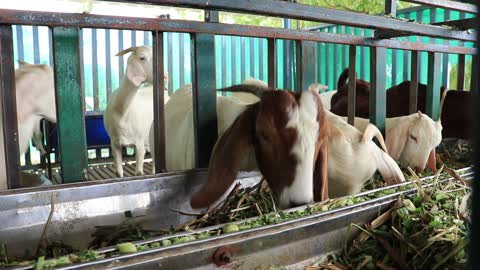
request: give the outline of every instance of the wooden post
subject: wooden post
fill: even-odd
[[[75,28],[55,27],[53,32],[54,67],[57,120],[59,151],[62,178],[64,183],[78,182],[86,180],[86,173],[88,169],[87,148],[85,132],[85,126],[82,87],[79,42],[79,28]]]
[[[272,38],[268,39],[268,84],[270,88],[276,89],[277,85],[277,67],[276,62],[277,58],[276,45],[276,39]]]

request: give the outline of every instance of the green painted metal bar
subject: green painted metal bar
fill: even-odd
[[[440,93],[441,75],[440,71],[441,65],[440,66],[441,60],[441,55],[438,53],[428,53],[428,75],[427,92],[426,109],[426,113],[435,121],[439,120],[440,107],[439,109],[440,103]]]
[[[371,91],[370,95],[369,108],[370,122],[373,124],[385,135],[386,102],[386,57],[386,49],[382,47],[371,47],[371,63],[370,61],[371,69],[371,74],[370,78],[371,82]]]
[[[192,34],[192,68],[193,76],[193,110],[196,162],[196,168],[208,168],[210,157],[215,143],[217,139],[216,92],[212,90],[216,89],[215,47],[215,36],[211,34]],[[206,14],[205,18],[210,18],[214,19],[219,17],[211,14],[209,15]],[[206,11],[206,13],[211,13],[215,11]]]
[[[15,79],[13,56],[14,51],[13,46],[13,34],[11,25],[0,25],[0,111],[2,114],[0,121],[0,128],[4,127],[0,131],[0,144],[4,144],[0,148],[0,160],[3,160],[4,164],[0,164],[0,190],[7,187],[11,189],[20,187],[20,157],[18,141],[18,134],[17,115],[16,102]]]
[[[155,173],[160,173],[166,170],[165,145],[165,129],[164,106],[164,91],[165,87],[164,82],[164,57],[163,53],[164,51],[163,32],[157,31],[153,31],[153,52],[154,64],[153,68],[154,82],[153,92],[154,92],[153,104],[154,108],[154,145],[149,147],[154,147],[155,159]]]
[[[316,81],[316,67],[315,62],[316,56],[315,47],[316,43],[311,41],[296,41],[296,57],[295,62],[296,66],[295,91],[304,91],[308,89],[308,86]]]
[[[64,183],[78,182],[86,180],[86,171],[88,167],[86,138],[85,133],[84,109],[82,103],[83,98],[82,89],[79,43],[80,32],[79,28],[70,28],[58,27],[52,29],[53,35],[54,67],[57,114],[57,124],[59,140],[59,149],[61,164],[61,174]]]
[[[268,85],[272,88],[276,89],[277,87],[277,63],[276,65],[277,59],[277,54],[276,39],[272,38],[271,37],[268,41]]]

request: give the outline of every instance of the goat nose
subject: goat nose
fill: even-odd
[[[422,173],[423,171],[424,170],[420,167],[416,166],[415,168],[415,172],[418,174]]]

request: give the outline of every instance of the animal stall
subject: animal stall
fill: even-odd
[[[402,172],[395,158],[388,155],[395,143],[388,137],[386,75],[386,49],[411,51],[411,72],[408,107],[411,114],[417,113],[419,54],[427,52],[429,62],[424,113],[418,115],[438,126],[443,101],[449,100],[441,92],[441,54],[458,54],[463,64],[467,55],[473,56],[470,91],[474,97],[479,90],[477,48],[466,46],[476,40],[477,17],[442,22],[438,25],[417,23],[396,18],[396,1],[386,1],[385,15],[370,15],[274,0],[244,1],[144,0],[140,3],[205,10],[205,22],[156,18],[112,17],[103,15],[25,11],[0,9],[0,92],[2,117],[0,181],[0,196],[0,267],[11,269],[57,269],[104,268],[165,269],[214,269],[218,267],[238,269],[341,269],[357,267],[420,269],[464,266],[471,257],[466,254],[475,241],[469,244],[471,191],[474,176],[473,167],[452,168],[434,155],[433,173],[408,167]],[[90,181],[82,93],[82,76],[79,32],[81,28],[125,29],[152,31],[152,77],[137,72],[147,68],[126,69],[129,88],[138,88],[143,81],[152,83],[153,116],[150,146],[154,152],[154,175],[129,177]],[[52,36],[58,147],[62,185],[20,188],[22,176],[18,143],[17,107],[13,57],[12,25],[49,26]],[[268,87],[258,82],[236,85],[218,90],[232,92],[233,98],[217,96],[214,35],[259,37],[267,39]],[[347,120],[324,109],[318,91],[317,48],[318,42],[348,45],[348,81],[336,92],[346,96]],[[189,33],[191,37],[192,85],[178,90],[164,107],[164,36],[166,32]],[[244,13],[367,28],[375,31],[373,38],[312,31],[219,23],[219,12]],[[180,171],[168,169],[168,135],[169,115],[179,112],[191,117],[193,140],[184,150],[194,153],[194,168]],[[277,91],[277,46],[280,39],[294,41],[294,91]],[[356,54],[362,45],[371,48],[369,91],[356,93]],[[478,6],[447,0],[443,1],[409,1],[478,15]],[[370,123],[358,130],[354,127],[357,95],[367,95]],[[459,45],[432,44],[394,39],[411,35],[462,41]],[[250,153],[256,171],[242,171],[242,158],[235,153],[247,154],[249,147],[256,149]],[[233,102],[237,91],[258,95],[255,99]],[[291,117],[288,132],[269,124],[282,122]],[[295,130],[305,147],[291,140],[291,129]],[[237,112],[217,113],[228,106],[238,108]],[[298,132],[301,128],[314,128],[315,133]],[[375,245],[379,253],[363,254]],[[292,110],[296,103],[303,105],[302,110]],[[421,141],[410,133],[409,140]],[[415,245],[405,240],[408,233]],[[142,61],[149,57],[136,55]],[[377,169],[382,176],[373,176]],[[462,66],[457,73],[466,72]],[[377,138],[379,146],[371,140]]]

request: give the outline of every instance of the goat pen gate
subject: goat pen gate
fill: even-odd
[[[294,91],[302,91],[311,83],[316,82],[316,74],[311,67],[316,65],[315,50],[318,42],[335,43],[349,46],[349,113],[349,123],[352,123],[355,109],[355,88],[354,71],[357,67],[356,55],[360,46],[371,47],[370,80],[372,84],[370,121],[381,129],[385,129],[386,49],[411,50],[411,77],[414,87],[418,81],[418,58],[420,52],[427,52],[429,65],[427,80],[427,114],[435,120],[439,119],[439,92],[441,81],[441,55],[448,54],[471,55],[475,58],[472,74],[478,74],[477,49],[468,47],[400,41],[388,38],[409,35],[415,35],[472,42],[476,41],[476,34],[461,30],[454,30],[432,25],[412,23],[387,17],[375,16],[269,0],[250,2],[248,6],[239,1],[205,0],[146,0],[138,2],[202,9],[206,12],[206,22],[122,17],[112,17],[96,15],[0,10],[0,88],[4,149],[0,149],[5,161],[0,166],[0,179],[7,179],[8,188],[13,189],[18,187],[20,169],[17,131],[13,53],[13,38],[12,25],[35,25],[51,27],[52,38],[58,123],[59,148],[63,182],[68,183],[85,181],[85,174],[88,167],[83,105],[81,61],[79,44],[80,28],[109,28],[148,31],[152,32],[154,59],[154,110],[156,174],[165,170],[165,141],[163,108],[164,32],[182,32],[191,34],[191,50],[195,141],[197,169],[207,167],[210,155],[217,136],[216,117],[216,94],[210,90],[216,88],[215,67],[215,42],[214,35],[248,36],[267,39],[268,85],[277,88],[277,40],[292,40],[295,44]],[[374,38],[350,36],[321,32],[223,24],[218,22],[218,11],[248,13],[330,23],[358,27],[375,29]],[[478,14],[477,6],[446,0],[434,6],[448,8]],[[142,255],[116,258],[116,262],[129,260],[138,267],[147,262],[141,260]],[[191,248],[202,247],[204,252],[193,263],[203,263],[199,260],[207,256],[207,246],[200,242]],[[470,90],[478,94],[478,78],[472,76]],[[188,174],[180,173],[174,175],[154,176],[160,178],[187,178]],[[389,0],[387,14],[395,15],[395,1]],[[175,258],[176,263],[190,253],[187,246],[182,246],[184,253]],[[234,236],[236,243],[245,243],[248,239],[239,234]],[[155,181],[151,176],[137,177],[137,181]],[[462,25],[468,23],[468,19],[461,19],[450,23]],[[302,226],[327,226],[317,221]],[[428,0],[411,0],[416,3],[433,4]],[[417,89],[411,86],[410,93],[416,98]],[[160,259],[147,254],[150,263]],[[75,183],[72,187],[88,187],[82,183]],[[413,97],[410,108],[414,108],[417,102]],[[101,188],[93,182],[90,189]],[[53,192],[54,189],[47,188],[39,191]]]

